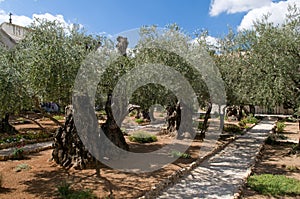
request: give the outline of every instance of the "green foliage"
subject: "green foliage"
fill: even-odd
[[[234,124],[225,124],[223,128],[223,131],[230,133],[236,134],[240,134],[242,133],[242,129],[238,126]]]
[[[20,147],[16,147],[13,152],[12,154],[14,159],[19,160],[24,158],[24,149]]]
[[[16,166],[14,170],[17,172],[19,172],[23,170],[30,170],[31,168],[31,166],[27,164],[23,163],[24,164],[20,164]]]
[[[289,178],[283,175],[261,174],[263,175],[254,175],[249,177],[248,182],[248,186],[252,189],[260,193],[265,195],[280,196],[291,196],[300,195],[300,181],[292,178]]]
[[[256,124],[260,121],[258,119],[251,114],[246,117],[247,118],[242,119],[241,123],[242,122],[244,122],[246,124]]]
[[[138,111],[134,110],[130,112],[129,115],[131,117],[135,116],[137,113],[137,112]]]
[[[135,122],[139,124],[143,123],[144,122],[145,122],[143,118],[137,118],[139,119],[135,119]]]
[[[281,140],[285,140],[288,138],[282,134],[272,134],[268,136],[268,137],[265,141],[265,143],[270,145],[274,145],[278,144],[277,140],[279,139]]]
[[[276,132],[279,133],[283,133],[284,129],[286,126],[287,125],[283,122],[277,122],[276,125]]]
[[[146,132],[142,131],[137,131],[139,132],[136,132],[132,135],[129,137],[129,140],[133,142],[146,143],[156,142],[157,141],[157,137],[156,136]]]
[[[50,133],[45,132],[41,131],[29,131],[23,134],[20,134],[8,136],[3,136],[5,137],[0,138],[0,144],[5,143],[17,143],[21,141],[22,140],[35,140],[40,139],[51,138],[53,135]]]
[[[293,165],[288,165],[290,166],[286,166],[286,169],[291,172],[295,172],[299,170],[299,168],[297,166]]]
[[[300,20],[300,10],[295,6],[289,8],[286,22],[282,25],[278,25],[270,23],[267,17],[257,20],[252,30],[242,30],[236,33],[231,29],[227,36],[219,41],[220,47],[220,56],[216,56],[216,61],[226,85],[227,97],[228,104],[249,104],[262,105],[268,107],[274,107],[284,103],[288,103],[295,107],[299,107],[300,101],[298,89],[300,85],[300,77],[299,68],[300,58],[299,54],[300,38],[299,30]]]
[[[191,158],[190,154],[184,153],[177,151],[172,151],[171,154],[172,157],[182,158],[186,159],[190,159]]]
[[[64,116],[60,115],[57,115],[53,116],[54,119],[59,120],[64,120],[65,119]]]
[[[238,122],[238,125],[243,128],[245,127],[247,123],[246,122],[245,120],[242,120]]]
[[[83,190],[74,190],[71,188],[71,184],[70,184],[65,181],[63,181],[62,184],[57,187],[58,190],[58,194],[61,199],[95,199],[97,198],[95,194],[90,190],[89,189]]]
[[[204,127],[204,122],[200,121],[199,120],[198,126],[198,130],[202,130]],[[205,130],[209,127],[209,121],[208,123]]]

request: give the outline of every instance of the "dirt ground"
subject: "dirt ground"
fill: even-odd
[[[0,199],[9,199],[13,198],[20,199],[28,199],[32,198],[48,199],[59,198],[57,188],[65,181],[71,184],[71,187],[77,190],[86,189],[90,189],[96,194],[98,198],[107,198],[112,195],[115,198],[136,198],[141,196],[153,186],[157,184],[162,180],[165,179],[175,171],[187,166],[198,156],[201,145],[201,141],[194,141],[189,149],[187,153],[191,154],[191,159],[180,159],[173,163],[166,166],[159,170],[149,173],[136,174],[132,173],[126,173],[114,170],[109,168],[104,165],[101,166],[101,178],[96,178],[96,173],[94,169],[89,169],[81,171],[75,170],[66,170],[56,165],[54,161],[51,161],[51,156],[52,150],[47,150],[42,152],[29,155],[23,160],[12,160],[0,162],[0,172],[3,177],[3,183],[0,189]],[[275,172],[281,172],[287,175],[300,179],[299,171],[300,167],[300,162],[299,157],[293,156],[287,156],[286,153],[290,146],[285,145],[279,146],[267,146],[262,157],[262,161],[255,167],[255,173]],[[158,141],[153,143],[143,144],[133,143],[126,139],[130,146],[130,150],[136,152],[147,152],[150,150],[157,149],[170,142],[172,138],[168,136],[158,136]],[[287,124],[285,134],[292,138],[298,139],[297,130],[294,129],[297,124]],[[272,198],[260,195],[246,188],[244,198],[250,199],[267,198]],[[15,169],[20,164],[26,164],[31,168],[16,172]],[[17,127],[18,129],[35,128],[34,125],[25,126],[24,124]],[[287,170],[288,166],[295,166],[299,170],[291,172]],[[46,121],[42,123],[49,128],[56,128]],[[127,121],[127,123],[135,124],[132,120]]]
[[[262,156],[259,161],[256,165],[254,169],[254,174],[278,174],[293,178],[300,180],[300,155],[292,155],[294,154],[288,155],[294,145],[292,144],[281,144],[273,145],[265,145],[264,150],[263,148]],[[286,122],[286,127],[283,133],[286,136],[290,139],[297,140],[299,139],[298,123]],[[248,199],[275,199],[275,197],[262,195],[252,190],[248,187],[246,187],[243,192],[243,197],[241,198]],[[300,196],[289,197],[287,196],[281,196],[276,198],[285,199],[291,199],[300,198]]]
[[[132,173],[126,173],[114,170],[109,168],[101,164],[101,178],[96,178],[96,173],[94,169],[89,169],[80,171],[71,169],[67,171],[51,160],[52,149],[26,156],[25,160],[12,160],[0,162],[0,172],[3,177],[3,183],[0,189],[0,199],[9,199],[13,198],[20,199],[38,198],[42,199],[51,198],[58,198],[57,188],[65,181],[71,184],[75,190],[88,189],[92,190],[99,198],[106,198],[109,196],[116,198],[136,198],[142,195],[153,186],[169,176],[175,171],[188,165],[198,157],[201,145],[201,141],[195,140],[191,145],[187,153],[191,155],[191,159],[179,159],[175,162],[166,166],[159,170],[149,173],[136,174]],[[130,147],[130,151],[141,153],[157,149],[172,141],[173,138],[166,135],[160,135],[157,142],[144,144],[130,142],[127,137],[126,140]],[[18,130],[33,129],[39,128],[33,124],[20,124],[15,126]],[[31,168],[16,172],[15,169],[20,164],[26,164]],[[50,121],[42,121],[43,126],[50,128],[55,128]],[[128,118],[126,123],[134,124],[134,120]]]

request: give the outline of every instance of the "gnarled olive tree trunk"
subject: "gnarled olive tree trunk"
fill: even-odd
[[[7,112],[4,117],[5,118],[2,118],[0,126],[0,133],[6,133],[11,134],[18,133],[18,132],[9,122],[9,115]]]

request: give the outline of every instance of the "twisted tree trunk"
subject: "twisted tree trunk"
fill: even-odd
[[[95,163],[95,160],[89,152],[85,148],[79,136],[74,123],[74,119],[72,114],[69,114],[66,119],[64,127],[59,127],[56,132],[54,138],[54,149],[52,153],[52,156],[56,163],[62,166],[67,169],[71,168],[78,169],[86,169],[88,165],[91,165],[91,163]]]
[[[0,126],[0,133],[3,133],[14,134],[19,132],[9,123],[9,115],[7,112],[4,117],[5,118],[2,118]]]

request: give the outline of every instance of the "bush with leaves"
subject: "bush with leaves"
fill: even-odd
[[[84,190],[75,190],[71,188],[71,184],[66,182],[67,181],[63,181],[62,184],[57,187],[58,191],[58,194],[61,199],[95,199],[97,198],[95,194],[93,194],[91,190],[88,189]]]
[[[276,132],[279,133],[283,133],[284,129],[286,126],[287,125],[283,122],[277,122],[276,125]]]
[[[146,132],[142,131],[139,131],[135,133],[129,137],[129,140],[133,142],[146,143],[156,142],[157,141],[157,137],[156,136]]]

